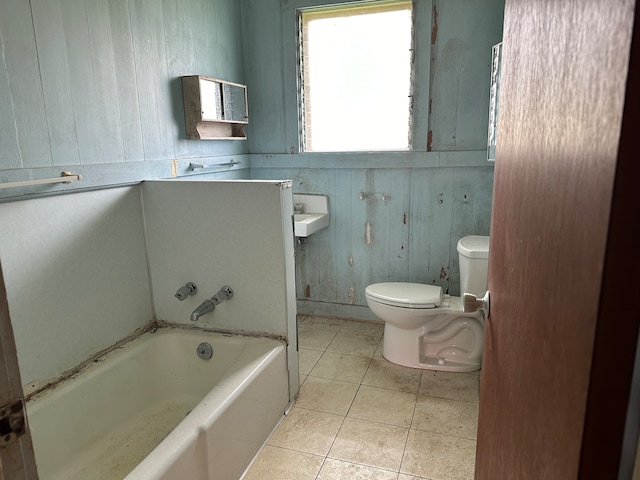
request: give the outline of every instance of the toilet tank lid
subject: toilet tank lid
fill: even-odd
[[[370,285],[366,288],[366,294],[382,303],[409,308],[434,308],[440,305],[442,300],[442,290],[440,286],[420,284],[416,283],[392,282],[387,282]]]
[[[469,258],[488,258],[490,236],[484,236],[470,235],[462,238],[458,241],[457,248],[459,253]]]

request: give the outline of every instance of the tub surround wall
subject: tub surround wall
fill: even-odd
[[[216,182],[213,188],[210,182],[147,181],[142,184],[152,288],[157,319],[192,325],[190,314],[203,301],[208,299],[222,287],[228,284],[233,290],[233,298],[218,305],[214,311],[201,317],[195,324],[204,326],[236,331],[255,331],[287,336],[287,311],[285,273],[286,266],[285,249],[291,247],[289,258],[293,259],[293,235],[289,219],[288,230],[291,238],[284,238],[280,214],[283,196],[291,196],[291,189],[276,182]],[[190,281],[198,285],[198,293],[179,302],[174,296],[176,289]]]
[[[287,338],[290,396],[294,398],[298,391],[298,376],[294,254],[292,221],[293,205],[291,182],[271,181],[219,181],[214,186],[209,182],[159,181],[145,181],[142,185],[152,290],[157,319],[192,325],[190,313],[226,284],[233,289],[233,298],[222,302],[214,311],[201,317],[194,325],[225,331],[263,333]],[[181,302],[174,297],[176,290],[189,281],[196,283],[199,293]]]
[[[0,204],[0,254],[23,383],[35,389],[80,364],[90,357],[129,336],[155,319],[194,325],[189,319],[191,311],[225,285],[233,287],[234,296],[198,321],[197,325],[211,329],[277,336],[287,339],[290,351],[297,351],[293,267],[292,197],[290,183],[251,181],[184,181],[148,181],[137,185]],[[173,297],[177,289],[189,281],[198,284],[198,294],[182,302]],[[297,355],[289,355],[291,399],[298,391]]]
[[[55,377],[145,325],[154,317],[148,278],[139,186],[120,188],[0,204],[0,254],[23,384],[35,383]]]

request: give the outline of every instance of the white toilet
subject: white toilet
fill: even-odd
[[[372,312],[385,322],[383,353],[384,358],[394,363],[415,368],[455,372],[475,371],[481,368],[483,344],[483,312],[464,313],[461,298],[442,294],[441,286],[412,283],[388,282],[369,285],[365,291],[367,303]],[[459,240],[457,247],[459,254],[461,293],[471,293],[481,298],[486,291],[489,243],[488,236],[466,236]]]

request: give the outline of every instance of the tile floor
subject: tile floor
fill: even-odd
[[[388,362],[382,356],[383,324],[299,315],[300,393],[293,407],[268,440],[245,475],[244,480],[286,479],[297,480],[377,479],[384,480],[464,480],[473,478],[476,439],[479,375],[475,373],[450,373],[406,368]]]

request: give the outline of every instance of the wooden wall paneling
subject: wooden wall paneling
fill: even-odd
[[[43,89],[39,70],[35,35],[30,4],[22,0],[4,0],[2,4],[2,15],[0,15],[0,25],[1,39],[11,98],[14,107],[12,112],[14,124],[12,130],[16,132],[20,155],[19,167],[41,167],[53,165],[44,100]],[[0,169],[13,167],[4,163],[0,158]]]
[[[218,26],[220,17],[218,2],[205,1],[202,7],[204,10],[203,19],[205,27],[203,31],[204,37],[204,44],[206,51],[211,53],[205,56],[198,56],[196,59],[196,68],[202,72],[209,72],[208,75],[218,79],[219,67],[219,59],[221,46],[219,41],[218,28],[211,28],[211,26]],[[242,29],[242,24],[238,23],[237,28]]]
[[[108,4],[100,0],[86,0],[86,6],[93,66],[93,72],[97,99],[96,114],[99,119],[99,130],[98,134],[103,140],[102,145],[104,161],[108,163],[125,161],[121,117],[120,113],[121,107],[118,102],[113,100],[118,98],[118,93],[114,52]]]
[[[301,186],[302,183],[301,170],[300,168],[284,168],[280,170],[280,175],[275,179],[292,180],[293,193],[302,193]]]
[[[296,10],[283,8],[277,24],[281,33],[280,39],[282,47],[281,53],[282,61],[282,82],[279,86],[279,92],[283,101],[282,108],[285,129],[283,141],[284,141],[285,152],[292,153],[300,151],[299,119],[298,70],[298,23]]]
[[[105,163],[103,140],[105,140],[104,132],[101,131],[100,112],[102,105],[106,100],[97,96],[96,89],[96,83],[106,80],[94,77],[92,57],[94,53],[90,39],[86,4],[85,0],[68,0],[60,3],[64,40],[67,52],[71,98],[75,120],[80,163],[91,164]]]
[[[35,0],[31,2],[38,58],[43,91],[49,138],[51,145],[52,160],[54,165],[72,165],[80,163],[75,116],[73,105],[69,67],[60,0]]]
[[[411,195],[409,217],[409,281],[413,282],[426,283],[428,278],[429,264],[429,256],[430,240],[429,231],[431,227],[430,222],[431,211],[430,200],[431,190],[429,182],[430,169],[412,169],[411,174]]]
[[[447,1],[433,0],[434,17],[437,28],[435,42],[432,46],[431,85],[431,113],[429,125],[432,132],[432,150],[458,150],[481,149],[486,145],[486,133],[491,53],[491,46],[501,40],[501,32],[503,0],[485,0],[477,2],[470,2],[462,0]]]
[[[449,275],[451,255],[451,223],[453,208],[453,173],[455,169],[447,168],[429,169],[429,194],[427,198],[429,213],[426,226],[429,243],[428,259],[429,265],[426,283],[440,285],[446,294],[449,290]]]
[[[355,300],[356,278],[355,271],[356,265],[353,257],[352,228],[353,222],[351,205],[354,197],[352,190],[352,182],[353,170],[346,169],[335,175],[335,194],[330,200],[330,208],[334,226],[334,257],[336,280],[336,290],[335,301],[344,304],[353,304]]]
[[[390,214],[389,235],[389,268],[388,277],[389,281],[408,281],[409,277],[409,216],[411,193],[411,180],[410,169],[392,169],[390,172],[391,196],[389,203]]]
[[[112,45],[115,64],[114,68],[117,96],[116,96],[120,119],[125,161],[144,161],[144,150],[140,106],[140,98],[138,92],[138,77],[142,76],[145,72],[138,72],[136,68],[134,49],[134,42],[128,0],[110,0],[108,3]]]
[[[240,2],[229,0],[213,2],[207,1],[204,6],[207,23],[202,27],[204,36],[196,39],[207,46],[207,55],[203,55],[196,47],[196,68],[200,71],[212,71],[211,76],[234,82],[246,84],[244,69],[243,65],[244,59],[242,37],[242,20],[240,16]],[[204,154],[217,154],[221,151],[230,154],[248,152],[248,141],[237,142],[215,141],[213,142],[203,142],[201,147]],[[249,120],[252,124],[251,100],[249,101]],[[245,127],[245,134],[250,130]],[[215,24],[215,28],[208,27]]]
[[[161,88],[168,79],[166,71],[166,50],[164,46],[165,41],[163,31],[162,6],[159,0],[132,0],[130,4],[131,22],[133,36],[135,67],[138,73],[137,80],[145,160],[158,160],[164,158],[170,158],[173,150],[168,145],[173,142],[169,120],[172,115],[166,116],[171,107],[165,108],[168,101],[168,88]],[[170,130],[167,133],[167,124]]]
[[[457,247],[457,242],[463,237],[469,235],[489,235],[490,217],[491,211],[493,176],[493,169],[490,165],[485,168],[454,168],[453,185],[453,208],[451,226],[451,242],[450,247],[451,259],[449,275],[450,283],[450,290],[453,295],[458,295],[465,292],[459,292],[459,265]]]
[[[455,149],[455,140],[457,123],[458,81],[459,63],[461,59],[462,48],[458,39],[458,32],[451,25],[461,13],[459,0],[449,1],[433,0],[431,57],[432,61],[430,73],[430,110],[429,127],[431,135],[430,150],[434,151]]]
[[[368,216],[367,220],[371,226],[371,237],[364,239],[368,242],[369,251],[371,278],[371,283],[376,283],[388,280],[390,268],[390,253],[389,249],[390,241],[390,226],[391,222],[390,213],[390,201],[384,201],[381,195],[391,195],[390,173],[390,169],[371,169],[371,188],[363,193],[370,195],[367,199],[361,201],[366,203],[368,210]]]
[[[319,301],[324,300],[320,295],[320,277],[318,268],[324,268],[324,266],[319,267],[318,262],[319,240],[318,233],[308,237],[306,244],[296,244],[295,250],[296,254],[296,271],[298,283],[298,298],[313,301]],[[298,266],[298,259],[301,261]]]
[[[487,138],[490,83],[491,47],[502,40],[502,31],[504,0],[482,0],[477,2],[464,2],[462,15],[456,15],[456,25],[452,27],[464,52],[459,60],[457,84],[458,84],[455,140],[456,150],[482,149],[486,148]]]
[[[429,124],[429,95],[431,52],[432,14],[432,0],[414,2],[413,6],[414,24],[414,52],[413,79],[414,85],[412,95],[413,110],[412,125],[412,148],[421,151],[425,151],[427,147]]]
[[[352,174],[351,202],[343,207],[351,212],[351,225],[350,229],[353,263],[354,288],[353,295],[353,304],[358,305],[366,305],[365,293],[365,289],[371,282],[369,247],[366,242],[367,203],[359,198],[359,192],[363,191],[365,192],[370,191],[371,187],[370,170],[358,169],[354,169]],[[335,209],[342,208],[342,205],[337,205]]]
[[[187,140],[182,91],[181,76],[198,74],[212,76],[212,72],[196,68],[195,42],[194,35],[203,35],[198,30],[204,30],[203,16],[204,18],[204,11],[193,8],[191,3],[174,0],[162,0],[163,16],[166,41],[167,69],[171,95],[170,94],[174,122],[173,129],[175,139],[175,153],[176,157],[199,156],[202,152],[202,144],[207,142]],[[204,42],[196,42],[200,49],[204,47]]]
[[[308,264],[306,268],[307,273],[304,288],[309,288],[310,296],[305,298],[316,301],[323,300],[329,298],[335,298],[335,266],[333,262],[332,241],[331,234],[336,221],[332,219],[329,227],[310,236],[307,244],[300,245],[300,249],[306,249],[305,258]],[[335,186],[334,171],[325,169],[306,169],[299,172],[303,179],[302,189],[294,189],[294,193],[307,193],[328,194],[331,200]]]
[[[159,125],[160,137],[161,158],[168,159],[175,156],[175,141],[176,139],[174,131],[175,122],[172,108],[170,84],[171,79],[168,73],[166,48],[167,40],[164,30],[164,25],[162,5],[162,0],[153,0],[150,4],[151,9],[155,15],[151,15],[152,22],[151,24],[155,39],[154,43],[155,49],[154,59],[157,65],[154,76],[157,102],[157,121]]]
[[[216,17],[222,21],[217,22],[215,30],[218,42],[218,48],[212,51],[212,56],[216,58],[217,67],[226,80],[241,83],[245,83],[245,76],[243,62],[242,46],[243,38],[241,24],[241,15],[239,2],[235,0],[224,0],[215,2],[216,12]]]
[[[282,42],[281,7],[279,0],[248,0],[243,3],[243,35],[246,40],[244,50],[250,122],[247,128],[249,147],[250,151],[258,153],[283,153],[288,152],[286,145],[286,127],[283,113],[285,92],[284,87]]]
[[[22,164],[15,122],[13,102],[10,88],[8,71],[4,62],[0,66],[0,132],[4,132],[0,136],[0,168],[12,169],[21,167]],[[2,31],[2,27],[0,24],[0,52],[5,48]]]
[[[335,300],[337,295],[336,270],[336,260],[335,255],[336,249],[335,238],[336,220],[332,214],[330,220],[330,225],[326,228],[316,233],[318,242],[318,248],[317,257],[318,293],[320,299],[330,298]],[[331,169],[320,169],[315,171],[317,172],[315,186],[315,193],[328,195],[331,209],[332,199],[335,199],[336,176],[341,174],[339,170]]]

